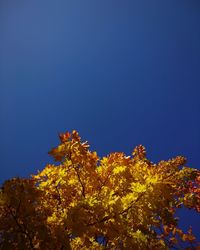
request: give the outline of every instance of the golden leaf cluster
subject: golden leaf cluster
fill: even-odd
[[[90,151],[88,142],[82,142],[77,130],[59,135],[60,139],[60,144],[48,153],[55,158],[56,165],[49,164],[41,171],[27,179],[14,178],[5,182],[0,190],[0,249],[56,249],[95,249],[134,249],[138,250],[153,249],[200,249],[199,244],[192,232],[191,227],[187,232],[183,232],[178,225],[178,220],[175,216],[176,211],[183,206],[195,209],[198,213],[200,196],[199,171],[185,166],[185,158],[181,156],[154,164],[147,159],[145,149],[141,144],[133,150],[132,156],[126,156],[123,152],[112,153],[105,157],[99,158],[96,152]]]

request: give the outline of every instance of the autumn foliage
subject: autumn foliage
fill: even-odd
[[[97,249],[130,249],[142,250],[149,249],[155,250],[170,249],[200,249],[199,245],[190,227],[185,233],[179,226],[179,222],[175,214],[177,210],[183,206],[200,212],[200,171],[185,166],[185,158],[181,156],[154,164],[146,158],[145,148],[140,145],[134,149],[131,157],[120,152],[111,154],[100,159],[96,153],[89,150],[88,142],[82,142],[77,131],[70,133],[60,134],[60,144],[48,153],[59,163],[53,165],[49,164],[42,171],[28,179],[14,178],[5,182],[0,190],[0,249],[40,249],[44,250],[73,249],[78,250]]]

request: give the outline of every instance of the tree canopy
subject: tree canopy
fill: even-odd
[[[41,171],[29,178],[15,178],[5,181],[1,188],[0,195],[0,249],[73,249],[78,250],[95,249],[128,249],[142,250],[147,249],[157,250],[172,249],[200,249],[200,246],[192,232],[192,227],[185,232],[179,227],[179,220],[176,216],[176,211],[183,207],[200,212],[200,171],[186,166],[186,159],[181,156],[154,164],[146,158],[146,150],[141,144],[135,148],[131,156],[127,156],[121,152],[112,153],[105,157],[99,158],[96,152],[90,151],[88,142],[82,142],[78,133],[75,129],[72,133],[67,132],[59,135],[60,143],[57,147],[52,149],[49,153],[56,161],[55,165],[49,164]]]

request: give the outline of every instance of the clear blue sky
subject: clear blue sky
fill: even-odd
[[[101,156],[113,151],[125,151],[128,155],[136,145],[142,144],[146,147],[149,159],[156,162],[180,155],[187,156],[189,166],[200,169],[200,0],[100,0],[70,0],[0,0],[0,141],[1,171],[0,182],[17,175],[25,177],[43,167],[51,161],[47,152],[58,143],[57,133],[75,129],[79,131],[83,138],[89,141],[93,148]],[[194,223],[200,218],[195,215],[187,220],[193,223],[196,230],[200,226]]]

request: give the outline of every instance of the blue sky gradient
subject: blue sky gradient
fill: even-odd
[[[142,0],[138,1],[132,0],[121,1],[117,0],[87,0],[83,1],[49,0],[1,0],[0,5],[0,130],[1,173],[0,182],[15,176],[26,177],[44,167],[47,163],[52,162],[47,152],[58,143],[57,133],[75,129],[79,131],[82,137],[90,142],[92,149],[96,151],[102,156],[114,151],[122,151],[130,155],[135,145],[142,144],[146,147],[149,159],[156,162],[180,155],[186,156],[188,160],[187,165],[196,168],[200,169],[200,30],[200,0]],[[198,215],[192,213],[191,217],[185,218],[185,225],[192,222],[196,232],[200,231],[200,220]]]

